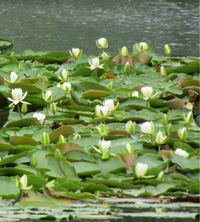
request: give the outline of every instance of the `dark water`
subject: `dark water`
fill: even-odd
[[[161,53],[163,44],[170,43],[174,48],[174,55],[199,55],[199,0],[0,0],[0,37],[11,38],[15,40],[15,46],[17,50],[30,49],[36,50],[61,49],[68,49],[72,47],[82,47],[86,53],[92,53],[96,51],[95,40],[100,37],[108,37],[110,41],[109,49],[113,51],[126,44],[130,49],[134,41],[149,41],[153,43],[157,52]]]

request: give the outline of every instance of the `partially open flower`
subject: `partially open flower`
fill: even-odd
[[[98,131],[101,136],[105,136],[109,133],[108,132],[106,125],[101,123],[97,128]]]
[[[95,108],[95,113],[96,117],[100,118],[104,118],[109,116],[110,111],[108,107],[107,106],[97,105]]]
[[[131,135],[135,133],[136,129],[136,122],[133,122],[130,120],[126,123],[125,128],[127,132],[127,133],[131,134]]]
[[[140,162],[136,164],[135,169],[135,173],[138,178],[141,178],[145,176],[148,170],[148,164],[140,163]]]
[[[19,77],[18,76],[16,73],[17,72],[11,72],[10,77],[10,81],[13,83],[15,83]]]
[[[66,92],[70,92],[72,88],[71,87],[71,83],[69,82],[65,82],[62,84],[58,83],[57,86],[57,87],[62,89]]]
[[[21,178],[17,180],[17,184],[20,189],[23,190],[28,190],[32,188],[32,186],[28,186],[28,182],[27,175],[22,175],[24,176],[20,177]]]
[[[100,61],[98,57],[95,58],[91,59],[88,61],[88,62],[90,66],[89,68],[92,70],[94,70],[98,68],[101,69],[104,67],[102,66],[104,65],[100,64]]]
[[[153,134],[155,130],[155,127],[153,122],[151,121],[149,122],[145,122],[141,124],[140,123],[141,132],[145,134]]]
[[[139,97],[139,92],[135,90],[135,91],[132,92],[132,97]]]
[[[108,107],[109,111],[113,111],[115,108],[114,101],[111,99],[106,99],[105,101],[104,99],[103,105],[107,107]]]
[[[188,136],[187,129],[184,127],[178,130],[178,137],[182,140],[186,140]]]
[[[186,116],[184,112],[183,117],[183,119],[186,124],[190,124],[192,121],[193,115],[192,111],[189,111],[187,115]]]
[[[164,50],[165,54],[169,55],[170,54],[172,53],[172,50],[170,45],[169,44],[165,44],[164,46]]]
[[[184,158],[188,158],[189,157],[189,153],[184,150],[180,148],[178,148],[175,150],[175,154],[180,156]]]
[[[137,47],[139,51],[139,52],[143,53],[143,52],[148,50],[149,49],[149,45],[145,42],[140,42],[139,44],[138,42],[138,47]]]
[[[46,92],[43,92],[43,99],[47,102],[51,102],[52,97],[52,93],[51,90],[47,90]]]
[[[64,69],[63,69],[60,75],[58,75],[58,78],[62,81],[67,81],[69,79],[69,75],[70,75],[68,70]]]
[[[96,43],[97,47],[100,49],[104,49],[108,47],[108,40],[105,38],[101,38],[97,40]]]
[[[123,56],[128,56],[129,55],[128,48],[125,46],[123,46],[120,51],[120,54]]]
[[[146,86],[141,88],[141,92],[145,100],[149,100],[154,94],[154,89],[153,88],[149,86]]]
[[[102,155],[102,159],[108,159],[110,155],[111,143],[111,141],[110,141],[103,140],[99,141],[99,148],[100,152]]]
[[[78,48],[72,48],[72,50],[69,50],[70,55],[75,58],[77,59],[78,58],[82,55],[82,50],[81,50]]]
[[[12,98],[8,98],[8,100],[12,102],[12,104],[16,105],[20,103],[29,104],[30,104],[30,103],[23,101],[27,95],[27,92],[23,93],[22,89],[20,88],[15,88],[14,90],[13,88],[11,92]]]
[[[37,112],[33,114],[33,118],[35,118],[40,122],[38,123],[43,124],[44,121],[46,117],[46,115],[40,112]]]
[[[167,137],[168,136],[164,135],[163,134],[160,130],[156,135],[156,139],[155,140],[158,145],[161,145],[165,143],[167,139]]]

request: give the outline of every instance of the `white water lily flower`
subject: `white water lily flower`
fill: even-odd
[[[167,137],[168,136],[164,135],[163,134],[160,130],[156,135],[156,139],[155,140],[158,145],[164,144],[166,142],[167,138]]]
[[[141,178],[145,176],[148,170],[148,164],[140,163],[140,162],[136,164],[135,169],[135,173],[138,178]]]
[[[103,51],[101,54],[101,58],[104,60],[108,60],[110,57],[111,56],[107,53]]]
[[[114,101],[111,99],[106,99],[105,101],[104,99],[103,105],[107,107],[108,107],[109,111],[113,111],[115,108]]]
[[[66,92],[70,92],[71,90],[71,83],[69,82],[65,82],[62,84],[58,83],[57,86],[57,87],[62,89]]]
[[[138,45],[138,50],[141,52],[143,52],[149,49],[149,45],[145,42],[140,42]]]
[[[178,130],[178,135],[179,139],[184,140],[186,140],[188,136],[187,129],[184,127]]]
[[[67,81],[69,78],[70,73],[69,70],[63,69],[60,75],[58,75],[58,78],[62,81]]]
[[[140,123],[141,132],[147,134],[153,134],[155,129],[154,123],[151,121],[149,122],[145,122],[141,124]]]
[[[133,97],[139,97],[139,92],[137,91],[133,91],[132,96]]]
[[[11,72],[10,75],[10,80],[13,84],[14,83],[17,81],[18,77],[19,76],[15,73],[17,72]]]
[[[130,134],[134,134],[136,130],[136,122],[132,122],[130,119],[125,125],[125,127],[126,131]]]
[[[190,124],[192,121],[193,115],[192,111],[189,111],[187,115],[186,116],[184,112],[183,117],[183,119],[186,124]]]
[[[184,158],[188,158],[189,157],[189,153],[186,151],[180,148],[178,148],[175,150],[175,154],[180,156]]]
[[[82,50],[78,48],[72,48],[72,50],[69,50],[70,55],[75,58],[79,58],[82,54]]]
[[[101,69],[103,68],[103,65],[100,64],[100,61],[98,57],[97,57],[95,58],[94,58],[88,61],[88,62],[90,66],[89,68],[92,70],[94,70],[98,68]]]
[[[50,102],[52,97],[52,91],[51,90],[47,90],[47,91],[43,93],[43,98],[46,102]]]
[[[99,148],[100,152],[102,155],[102,159],[108,159],[110,155],[111,143],[111,141],[107,141],[103,139],[104,140],[99,141]]]
[[[104,49],[108,47],[108,40],[105,38],[101,38],[97,40],[96,43],[97,47],[100,49]]]
[[[16,105],[20,103],[29,104],[30,104],[30,103],[23,101],[27,95],[27,90],[24,94],[21,88],[15,88],[14,90],[13,88],[11,92],[12,98],[8,98],[8,100],[12,102],[12,104]]]
[[[146,86],[141,88],[141,92],[145,100],[147,100],[151,98],[154,94],[154,89],[153,88],[149,86]]]
[[[28,186],[28,182],[27,175],[24,175],[21,177],[20,178],[17,182],[18,187],[22,190],[28,190],[32,188],[32,186]]]
[[[41,125],[42,125],[46,117],[46,115],[40,112],[37,112],[33,114],[33,118],[36,118],[39,122]]]
[[[97,105],[95,108],[95,113],[96,117],[100,118],[104,118],[108,116],[110,112],[109,108],[107,106]]]

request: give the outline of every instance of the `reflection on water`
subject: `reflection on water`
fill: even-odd
[[[198,13],[199,0],[194,0],[190,1],[186,0],[102,0],[22,0],[0,0],[0,36],[14,39],[16,48],[21,50],[29,48],[36,50],[59,49],[68,49],[72,47],[81,47],[88,53],[92,53],[96,51],[95,43],[95,39],[104,36],[108,37],[110,41],[110,50],[115,50],[125,44],[131,48],[133,42],[140,41],[151,41],[159,52],[161,52],[163,43],[171,43],[174,47],[174,55],[198,55],[199,49],[199,11]]]

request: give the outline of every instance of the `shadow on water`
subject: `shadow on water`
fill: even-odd
[[[72,47],[82,47],[86,53],[96,53],[95,40],[98,38],[104,36],[108,37],[110,41],[109,48],[112,52],[125,44],[130,48],[134,42],[141,41],[151,41],[155,47],[157,51],[161,53],[163,44],[170,43],[174,48],[174,55],[190,55],[197,56],[199,53],[199,0],[194,0],[190,1],[186,0],[147,0],[108,0],[86,0],[82,1],[66,0],[20,0],[16,1],[10,0],[0,0],[0,19],[1,23],[0,36],[2,37],[14,39],[17,50],[31,49],[36,50],[43,50],[68,49]]]

